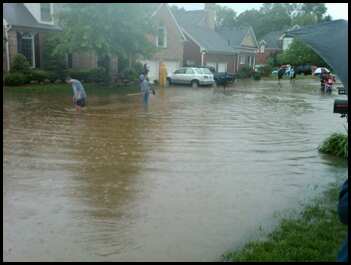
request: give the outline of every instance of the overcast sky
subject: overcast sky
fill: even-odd
[[[328,10],[327,12],[331,15],[333,19],[343,19],[348,20],[348,3],[326,3],[326,6]],[[244,11],[246,10],[253,9],[258,9],[261,7],[262,3],[215,3],[222,6],[226,6],[231,8],[235,10],[237,14],[239,14]],[[187,10],[194,10],[203,9],[204,5],[205,4],[199,3],[170,3],[170,5],[176,5],[179,7],[183,7]]]

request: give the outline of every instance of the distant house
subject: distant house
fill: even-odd
[[[266,64],[269,58],[275,54],[279,52],[287,50],[290,46],[293,41],[293,38],[289,37],[287,37],[285,33],[289,30],[291,30],[299,28],[300,27],[296,25],[290,29],[278,31],[271,32],[265,35],[259,42],[259,47],[257,51],[256,58],[257,56],[257,64]]]
[[[158,27],[158,31],[156,36],[151,36],[150,40],[160,50],[150,59],[141,60],[142,63],[147,63],[150,69],[149,76],[151,80],[158,80],[159,66],[162,61],[166,64],[168,75],[172,73],[176,68],[189,65],[204,66],[211,66],[220,72],[227,71],[233,73],[237,72],[242,66],[246,65],[252,67],[255,65],[256,55],[258,44],[254,32],[251,27],[243,27],[237,28],[216,30],[215,25],[216,14],[213,3],[205,3],[205,10],[187,11],[174,14],[166,3],[159,4],[152,15],[154,21]]]
[[[41,68],[43,65],[44,40],[48,32],[58,31],[59,32],[63,30],[54,19],[54,14],[62,9],[62,4],[54,3],[3,3],[3,24],[4,40],[3,47],[4,71],[9,71],[13,59],[16,54],[20,53],[24,55],[30,63],[33,68]],[[98,67],[100,65],[106,64],[105,60],[98,58],[93,52],[78,52],[67,55],[67,65],[69,68],[82,69],[90,69]],[[117,58],[114,57],[109,60],[111,70],[117,72]]]
[[[253,29],[250,27],[242,27],[226,28],[218,30],[215,26],[216,16],[214,7],[215,3],[205,3],[205,10],[189,11],[177,14],[177,20],[181,26],[187,40],[184,45],[184,55],[183,59],[184,65],[192,65],[211,66],[219,72],[226,71],[232,73],[236,72],[245,65],[251,67],[255,66],[256,56],[256,52],[258,45]]]
[[[168,75],[170,74],[178,68],[182,66],[183,62],[183,44],[186,39],[183,33],[172,12],[167,4],[162,3],[162,4],[157,5],[155,10],[151,15],[153,21],[157,27],[157,34],[155,35],[148,36],[150,42],[154,43],[155,47],[157,48],[157,52],[150,58],[146,59],[146,58],[141,59],[140,62],[148,65],[150,71],[148,75],[151,81],[158,80],[159,78],[159,68],[161,63],[164,63],[166,66]]]

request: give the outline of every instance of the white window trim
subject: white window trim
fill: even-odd
[[[53,13],[53,3],[49,3],[50,7],[50,13],[51,19],[50,21],[46,21],[42,20],[41,5],[42,4],[44,3],[39,3],[39,19],[41,23],[50,24],[54,24]]]
[[[164,31],[164,44],[163,46],[159,46],[159,36],[157,33],[156,43],[156,47],[159,48],[167,48],[167,31],[165,26],[159,26],[158,30],[160,30],[162,28]]]
[[[263,43],[260,48],[260,53],[264,53],[265,47],[265,46]]]

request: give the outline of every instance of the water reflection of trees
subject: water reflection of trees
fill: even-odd
[[[142,183],[143,179],[139,178],[145,162],[146,145],[149,131],[157,125],[147,119],[145,115],[141,112],[141,106],[131,104],[128,111],[114,113],[112,110],[108,113],[101,109],[95,111],[91,110],[84,115],[78,116],[73,125],[80,133],[76,135],[79,142],[75,147],[74,158],[81,163],[76,172],[78,183],[76,187],[78,195],[87,206],[88,214],[98,219],[107,219],[125,216],[134,199],[142,192],[143,185]]]

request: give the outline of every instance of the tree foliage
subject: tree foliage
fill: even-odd
[[[294,40],[288,49],[282,53],[280,53],[277,57],[277,62],[280,64],[289,64],[297,66],[297,65],[308,64],[320,66],[329,67],[319,55],[315,53],[312,49],[300,41],[295,39]]]
[[[228,26],[252,26],[256,35],[257,39],[261,39],[264,35],[273,31],[287,30],[288,29],[295,25],[303,26],[331,20],[331,15],[326,15],[327,9],[324,3],[264,3],[259,10],[253,9],[242,12],[237,16],[233,9],[216,6],[217,10],[217,26],[220,27],[224,25]]]
[[[126,3],[107,3],[103,4],[91,3],[71,3],[62,5],[57,17],[60,25],[63,29],[59,36],[60,40],[53,53],[60,54],[71,53],[75,52],[94,51],[97,55],[102,56],[113,54],[119,56],[134,56],[138,54],[147,54],[153,52],[153,45],[147,40],[146,35],[155,31],[150,18],[151,10],[151,6],[146,4]]]

